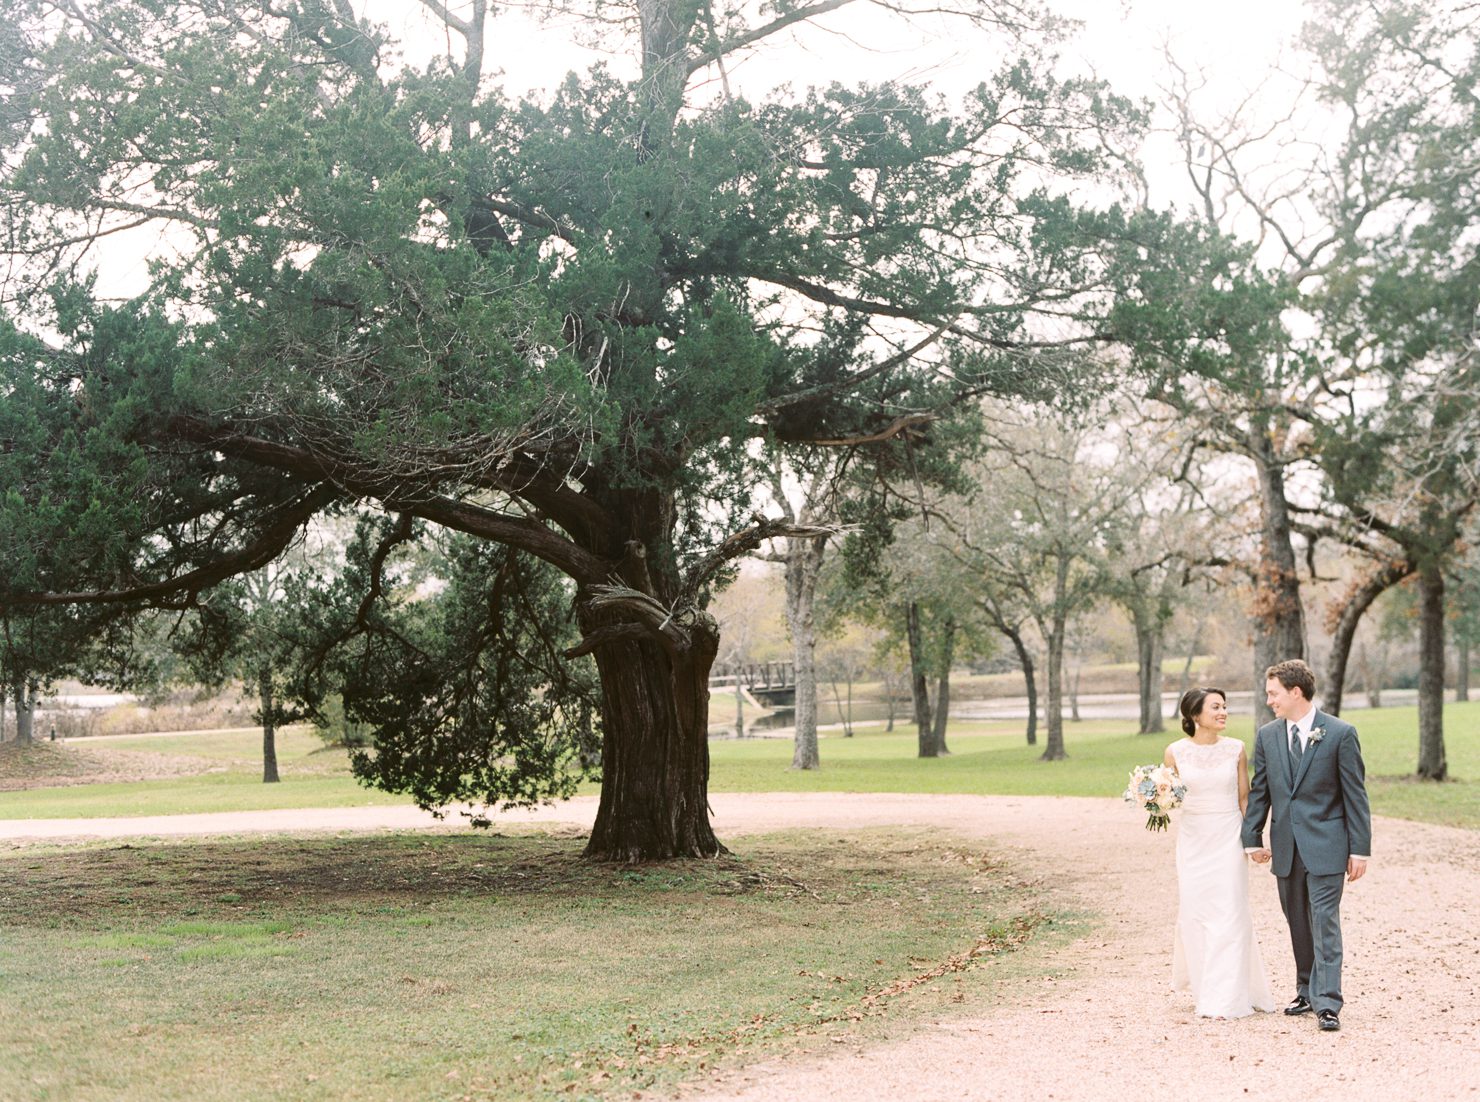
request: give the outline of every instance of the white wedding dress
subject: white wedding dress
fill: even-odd
[[[1187,790],[1178,815],[1176,857],[1179,897],[1173,956],[1173,988],[1192,993],[1198,1016],[1233,1018],[1276,1009],[1252,925],[1248,888],[1248,865],[1240,839],[1242,817],[1238,802],[1238,763],[1242,744],[1238,739],[1220,737],[1215,744],[1201,745],[1184,739],[1172,745],[1172,754]]]

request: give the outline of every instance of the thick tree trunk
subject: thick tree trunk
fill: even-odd
[[[1027,706],[1026,744],[1031,746],[1037,744],[1037,721],[1038,703],[1035,664],[1020,631],[1014,627],[1003,629],[1013,644],[1024,677]]]
[[[1388,645],[1384,643],[1379,647],[1370,647],[1364,643],[1357,648],[1357,661],[1369,707],[1374,709],[1382,707],[1382,688],[1386,678]]]
[[[1268,425],[1257,419],[1250,435],[1250,455],[1255,464],[1260,487],[1261,513],[1260,560],[1254,586],[1251,614],[1254,637],[1254,675],[1256,726],[1269,722],[1274,716],[1264,702],[1265,670],[1279,661],[1307,657],[1306,633],[1289,508],[1284,479],[1284,469],[1274,451]]]
[[[269,668],[259,670],[258,683],[259,700],[263,737],[263,783],[276,783],[280,781],[275,748],[275,705],[271,672]]]
[[[33,741],[34,717],[39,687],[36,682],[23,679],[15,685],[16,742],[22,745],[30,745]]]
[[[1039,760],[1050,761],[1067,759],[1064,743],[1063,728],[1063,683],[1064,625],[1062,619],[1057,619],[1047,635],[1046,732],[1045,749]]]
[[[1444,576],[1439,564],[1427,563],[1420,570],[1419,751],[1417,773],[1420,778],[1437,781],[1447,780],[1447,767],[1443,731],[1445,655],[1445,637]]]
[[[795,729],[792,768],[807,770],[820,768],[817,726],[817,697],[815,599],[825,548],[825,540],[788,539],[785,566],[786,594],[786,612],[792,640],[795,671]]]
[[[594,653],[601,679],[604,730],[602,785],[597,815],[585,853],[592,859],[627,862],[715,856],[726,851],[714,835],[708,816],[707,789],[709,762],[707,734],[708,676],[717,651],[718,633],[695,625],[689,632],[692,644],[686,652],[676,653],[654,640],[621,639],[598,646]]]
[[[1139,714],[1139,734],[1161,733],[1165,730],[1161,710],[1162,663],[1164,648],[1164,631],[1155,617],[1139,610],[1132,618],[1137,640]]]
[[[1068,758],[1064,746],[1062,705],[1063,687],[1063,662],[1066,639],[1066,596],[1068,584],[1069,557],[1060,553],[1057,563],[1053,602],[1054,613],[1048,630],[1043,632],[1047,645],[1047,698],[1046,721],[1047,732],[1045,749],[1040,760],[1053,761]]]
[[[949,755],[946,738],[950,697],[950,671],[953,660],[955,639],[957,632],[957,626],[954,619],[948,619],[945,629],[944,649],[942,671],[937,684],[936,701],[933,728],[933,737],[936,755]]]
[[[6,708],[8,701],[8,694],[4,686],[0,684],[0,743],[6,742],[6,729],[7,725],[6,714]]]
[[[1008,638],[1012,644],[1024,677],[1028,711],[1026,734],[1027,745],[1037,745],[1037,694],[1035,666],[1020,629],[1020,625],[1009,621],[995,604],[989,601],[981,601],[980,605],[998,631]]]
[[[910,671],[914,718],[917,729],[918,757],[929,758],[937,756],[932,725],[927,676],[925,669],[918,602],[909,601],[906,608],[907,633],[910,661]]]
[[[1339,716],[1344,701],[1345,687],[1352,644],[1362,616],[1379,595],[1412,573],[1413,565],[1405,559],[1388,564],[1364,581],[1348,594],[1335,620],[1325,684],[1320,687],[1323,710]]]
[[[744,695],[741,677],[737,663],[735,681],[735,701],[736,707],[735,730],[737,739],[745,738],[744,715]]]
[[[1047,646],[1047,693],[1045,749],[1039,760],[1054,761],[1067,758],[1063,733],[1063,670],[1066,639],[1066,619],[1063,596],[1067,583],[1068,559],[1062,555],[1058,563],[1055,607],[1057,611],[1044,634]]]
[[[1471,646],[1469,636],[1460,633],[1456,648],[1456,672],[1455,676],[1456,702],[1468,702],[1470,698],[1469,689],[1471,653]]]

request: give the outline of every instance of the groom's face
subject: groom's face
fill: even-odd
[[[1287,688],[1276,678],[1270,677],[1266,683],[1266,702],[1276,717],[1286,720],[1298,719],[1305,714],[1308,704],[1300,688]]]

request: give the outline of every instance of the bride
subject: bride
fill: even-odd
[[[1222,736],[1228,717],[1226,694],[1217,688],[1199,688],[1188,691],[1181,699],[1182,728],[1188,737],[1168,745],[1163,763],[1176,769],[1187,789],[1179,816],[1176,856],[1179,897],[1173,956],[1173,989],[1192,993],[1200,1017],[1233,1018],[1276,1008],[1252,926],[1245,855],[1240,839],[1241,822],[1250,786],[1243,741]]]

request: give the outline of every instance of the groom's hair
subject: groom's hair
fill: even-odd
[[[1272,678],[1277,679],[1286,690],[1299,688],[1307,701],[1312,700],[1315,692],[1315,676],[1310,666],[1301,659],[1293,659],[1283,661],[1269,667],[1266,672],[1266,680]]]

